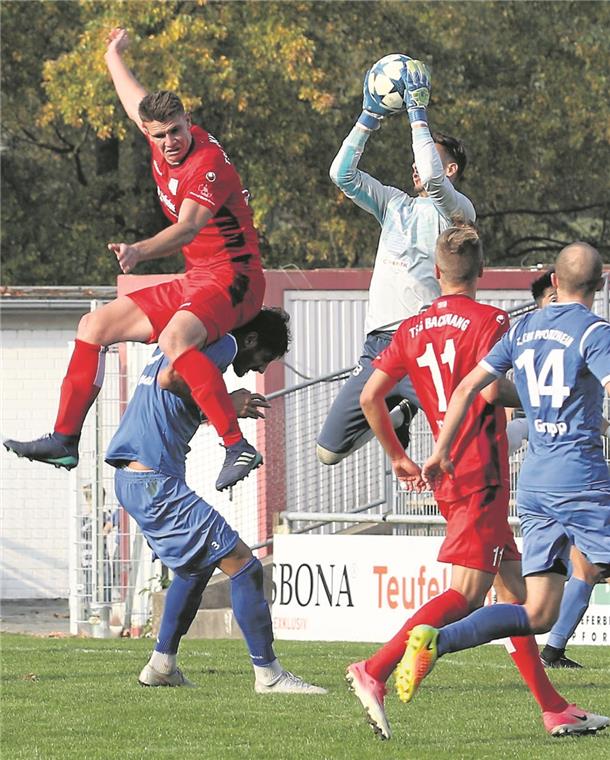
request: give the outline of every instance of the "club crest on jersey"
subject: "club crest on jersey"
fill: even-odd
[[[498,314],[496,317],[496,321],[500,324],[504,324],[506,320],[506,315],[502,314]]]
[[[170,192],[174,195],[176,194],[177,189],[179,182],[180,181],[176,178],[171,178],[168,183],[168,188]]]

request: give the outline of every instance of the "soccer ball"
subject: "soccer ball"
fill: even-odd
[[[399,112],[404,106],[403,97],[405,88],[400,76],[406,69],[406,65],[410,58],[402,54],[390,54],[377,61],[370,69],[367,80],[368,92],[377,103],[390,112]]]

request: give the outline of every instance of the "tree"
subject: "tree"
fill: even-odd
[[[148,237],[164,224],[149,174],[147,145],[123,114],[103,61],[107,29],[120,24],[129,28],[132,39],[131,63],[146,88],[177,90],[200,124],[220,138],[249,189],[266,267],[367,266],[374,259],[378,230],[375,222],[342,195],[328,180],[329,164],[360,111],[362,78],[369,65],[389,52],[400,51],[428,61],[433,73],[431,127],[462,136],[472,159],[463,188],[476,205],[490,263],[518,265],[550,260],[563,244],[580,237],[596,245],[607,259],[610,254],[608,223],[610,181],[606,170],[610,125],[607,85],[610,74],[609,4],[591,2],[418,3],[206,2],[171,0],[167,2],[6,3],[2,5],[3,173],[4,282],[21,283],[109,283],[118,269],[105,247],[108,240]],[[405,117],[390,117],[369,141],[361,166],[388,184],[408,188],[411,162],[410,131]],[[180,261],[163,259],[140,267],[138,271],[177,271]]]

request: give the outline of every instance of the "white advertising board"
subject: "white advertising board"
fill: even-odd
[[[435,561],[443,537],[288,535],[276,534],[274,540],[274,550],[272,611],[275,636],[279,639],[372,642],[383,642],[392,636],[413,612],[429,600],[449,588],[451,567]],[[610,644],[610,586],[603,584],[596,588],[592,604],[570,643],[587,644]]]

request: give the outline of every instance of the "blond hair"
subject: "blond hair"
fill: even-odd
[[[450,284],[459,284],[475,280],[479,275],[483,262],[483,251],[481,238],[475,225],[460,215],[454,215],[451,219],[452,226],[441,233],[437,240],[435,253],[437,266],[446,282]]]

